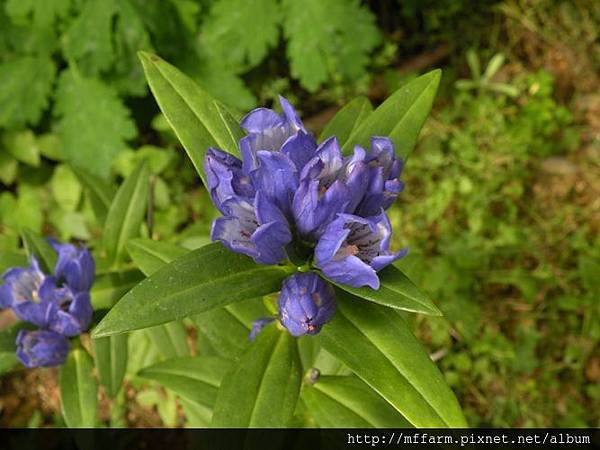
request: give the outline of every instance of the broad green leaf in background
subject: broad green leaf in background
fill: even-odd
[[[320,376],[314,384],[308,384],[303,386],[301,397],[317,424],[323,428],[367,428],[371,427],[390,428],[411,427],[404,417],[360,379],[354,376]]]
[[[135,265],[147,276],[149,276],[168,263],[181,256],[189,252],[189,250],[167,242],[156,241],[145,238],[136,238],[128,241],[127,245],[127,249]]]
[[[146,163],[142,162],[136,169],[123,183],[116,194],[108,212],[104,228],[104,247],[108,258],[114,266],[123,258],[125,250],[125,245],[129,239],[138,234],[146,209],[149,185],[149,170]]]
[[[237,122],[224,107],[217,107],[218,102],[202,89],[192,80],[177,69],[157,56],[146,52],[140,52],[139,55],[142,62],[148,83],[160,108],[182,144],[201,178],[205,181],[203,166],[203,158],[209,147],[216,147],[234,154],[239,154],[237,143],[241,136],[242,132]]]
[[[30,166],[39,167],[40,163],[40,150],[35,136],[31,130],[22,130],[24,131],[11,132],[5,133],[2,137],[2,147],[17,160]]]
[[[352,133],[372,112],[373,108],[368,98],[360,96],[354,99],[340,109],[324,128],[319,137],[320,142],[332,136],[336,136],[340,145],[343,145],[348,139]]]
[[[393,265],[390,265],[378,273],[380,280],[380,288],[377,290],[367,287],[355,288],[329,281],[340,288],[357,296],[376,303],[396,309],[436,316],[442,316],[441,312],[426,294],[421,291],[402,271]]]
[[[275,324],[271,324],[260,333],[255,341],[247,350],[233,370],[222,379],[215,406],[212,425],[218,427],[284,427],[289,424],[295,410],[301,383],[301,365],[295,339],[286,331],[279,331]]]
[[[88,194],[91,205],[97,220],[100,224],[104,224],[107,215],[116,192],[116,189],[108,182],[84,169],[77,167],[71,167],[72,170]]]
[[[128,355],[127,333],[122,335],[112,336],[102,338],[92,339],[92,343],[94,352],[95,366],[98,372],[100,382],[105,388],[107,395],[111,398],[115,398],[121,388],[127,365]]]
[[[22,237],[27,253],[30,257],[35,256],[42,270],[46,273],[53,273],[57,259],[57,255],[55,251],[46,239],[34,233],[31,230],[25,229],[22,232]]]
[[[231,363],[223,358],[202,356],[203,357],[187,357],[170,359],[142,369],[138,375],[143,378],[158,382],[164,387],[172,391],[184,400],[198,407],[194,409],[200,409],[206,412],[207,425],[210,424],[210,419],[217,395],[218,388],[224,375],[231,367]]]
[[[153,343],[156,347],[161,355],[166,358],[189,356],[189,349],[187,341],[187,334],[186,329],[183,323],[179,321],[175,321],[154,327],[148,328],[145,330]]]
[[[0,182],[7,186],[13,184],[17,177],[19,164],[17,160],[11,155],[8,152],[0,151]]]
[[[83,348],[76,348],[71,350],[65,362],[60,369],[59,381],[61,401],[61,408],[63,417],[67,426],[71,428],[90,428],[95,426],[97,407],[97,384],[96,379],[93,373],[94,365],[91,357]]]
[[[73,212],[77,209],[81,197],[82,187],[76,176],[68,166],[63,164],[60,164],[55,167],[50,183],[50,187],[54,198],[62,210]]]
[[[56,67],[49,55],[40,56],[23,56],[0,64],[0,107],[0,127],[21,127],[27,124],[34,124],[38,122],[43,112],[48,105],[49,98],[56,73]]]
[[[161,324],[210,310],[231,303],[267,294],[278,290],[281,282],[291,271],[289,267],[257,265],[247,256],[233,253],[218,243],[214,243],[186,254],[160,269],[131,290],[118,302],[98,325],[94,331],[96,337],[120,333]]]
[[[104,179],[109,178],[112,159],[118,153],[127,147],[126,141],[135,137],[137,133],[135,124],[129,116],[129,112],[113,88],[96,78],[86,78],[73,70],[73,69],[63,71],[60,77],[56,94],[56,102],[53,112],[59,119],[57,130],[63,144],[62,155],[71,165],[83,168]]]
[[[102,310],[111,308],[121,297],[137,284],[144,279],[143,273],[136,269],[129,269],[116,272],[108,272],[97,275],[93,285],[90,291],[91,301],[94,311]]]
[[[337,290],[337,310],[333,319],[322,331],[319,336],[324,348],[347,365],[350,369],[393,406],[415,427],[465,427],[466,423],[459,405],[453,393],[444,380],[442,375],[399,315],[383,307]]]
[[[348,139],[343,145],[344,152],[351,152],[356,143],[370,149],[370,140],[372,136],[389,136],[394,142],[396,153],[404,158],[408,157],[416,144],[418,135],[431,109],[441,77],[441,71],[437,69],[421,76],[401,87],[364,120],[360,126],[354,130]]]
[[[114,56],[112,41],[113,16],[116,12],[116,5],[114,0],[89,0],[84,2],[80,13],[70,26],[62,37],[63,52],[67,61],[74,61],[85,76],[93,76],[104,70],[109,68],[112,64]]]
[[[270,48],[274,47],[278,42],[281,14],[279,2],[275,0],[218,0],[212,4],[209,15],[202,29],[202,41],[208,51],[214,58],[218,57],[228,66],[238,70],[257,65],[266,55]]]
[[[69,12],[71,0],[53,0],[40,2],[36,0],[7,0],[5,7],[6,13],[12,18],[18,21],[24,21],[32,13],[34,24],[42,27],[52,25],[54,21],[57,17],[65,17]]]
[[[317,91],[320,86],[335,76],[351,81],[356,80],[365,75],[370,53],[380,42],[381,36],[376,26],[374,15],[357,0],[330,0],[326,2],[319,0],[284,0],[282,4],[285,15],[283,30],[287,40],[287,50],[292,76],[300,81],[303,87],[312,92]]]
[[[10,251],[0,251],[0,273],[4,273],[8,269],[12,267],[24,267],[28,265],[27,256],[21,253]]]

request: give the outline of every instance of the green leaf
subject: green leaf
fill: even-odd
[[[126,148],[126,141],[135,137],[137,133],[135,124],[129,116],[129,112],[113,88],[107,85],[98,79],[84,77],[72,70],[64,70],[60,76],[56,96],[56,102],[53,113],[60,119],[57,130],[63,144],[62,156],[74,166],[83,168],[104,179],[109,178],[112,159],[117,153]]]
[[[253,67],[263,60],[270,48],[274,47],[278,42],[279,32],[278,28],[281,16],[278,0],[218,0],[212,4],[209,15],[202,28],[202,42],[210,52],[216,55],[228,66],[238,70]]]
[[[76,62],[78,68],[86,75],[96,75],[100,72],[111,67],[114,57],[112,38],[113,17],[116,12],[116,6],[114,0],[89,0],[84,3],[81,12],[69,27],[62,37],[62,44],[65,60]]]
[[[104,336],[157,325],[207,311],[234,302],[267,294],[278,290],[281,282],[290,272],[290,267],[257,265],[248,257],[231,252],[220,244],[214,243],[185,254],[157,271],[134,288],[119,301],[98,325],[94,331],[96,337]]]
[[[417,78],[400,88],[383,103],[353,132],[348,140],[344,143],[343,150],[349,153],[356,144],[369,148],[371,136],[389,136],[394,143],[396,152],[404,158],[408,156],[416,144],[418,135],[431,109],[441,77],[441,71],[437,69]]]
[[[112,308],[121,297],[137,284],[144,279],[143,273],[136,269],[112,272],[97,275],[90,292],[92,306],[95,311]]]
[[[97,220],[100,224],[104,224],[107,215],[116,192],[116,189],[108,182],[84,169],[76,167],[71,167],[72,170],[81,184],[82,184],[89,196],[90,202]]]
[[[0,273],[4,273],[8,269],[12,267],[24,267],[28,265],[27,258],[25,254],[9,251],[0,251]]]
[[[149,170],[146,163],[142,162],[136,169],[123,183],[116,194],[108,212],[104,228],[103,244],[108,257],[114,266],[124,257],[125,245],[128,240],[138,234],[146,211],[149,183]]]
[[[206,184],[203,167],[203,158],[209,147],[216,147],[238,155],[237,143],[242,134],[238,124],[231,114],[215,100],[188,77],[174,67],[155,55],[140,51],[140,56],[148,82],[161,110],[182,144],[200,176]]]
[[[135,265],[147,276],[149,276],[168,263],[181,256],[189,252],[189,250],[170,243],[151,240],[144,238],[136,238],[128,241],[127,245],[127,249]]]
[[[233,359],[237,358],[250,344],[249,335],[253,321],[261,317],[269,316],[270,314],[265,307],[261,298],[256,298],[252,299],[248,299],[203,313],[192,318],[198,327],[198,331],[207,339],[211,346],[219,355]]]
[[[61,408],[63,417],[67,426],[71,428],[79,428],[81,427],[90,428],[95,426],[97,405],[97,384],[93,372],[93,361],[89,354],[82,348],[76,348],[71,351],[68,356],[66,361],[60,369],[59,382],[61,401]]]
[[[387,309],[337,290],[337,310],[333,319],[322,331],[319,337],[324,348],[347,365],[350,369],[393,406],[415,427],[465,427],[466,423],[456,398],[445,382],[443,377],[399,314],[392,313]]]
[[[128,334],[112,336],[102,338],[92,339],[96,368],[98,372],[100,382],[105,388],[107,395],[111,398],[115,398],[120,390],[126,370],[128,358]]]
[[[202,356],[203,357],[187,357],[170,359],[142,369],[138,375],[143,378],[155,381],[189,402],[202,406],[208,410],[212,410],[217,396],[217,392],[224,374],[230,369],[231,363],[223,358]]]
[[[57,255],[55,251],[46,239],[34,233],[28,229],[24,229],[22,232],[22,237],[28,256],[35,256],[42,270],[46,273],[53,273],[57,259]]]
[[[165,358],[181,357],[189,355],[189,349],[187,341],[187,333],[184,324],[178,321],[174,321],[166,324],[155,327],[148,328],[145,330],[155,346],[156,346],[160,354]]]
[[[4,62],[0,66],[0,109],[0,127],[13,128],[21,127],[27,124],[37,124],[43,112],[48,105],[49,97],[56,74],[56,67],[52,59],[46,55],[41,56],[24,56]]]
[[[320,376],[315,384],[303,386],[301,397],[319,426],[323,428],[401,428],[410,427],[410,423],[388,403],[358,378],[354,376]]]
[[[370,59],[369,54],[379,44],[381,37],[375,23],[375,16],[357,0],[330,0],[326,2],[319,0],[284,0],[282,4],[285,12],[284,33],[287,39],[287,53],[290,63],[292,76],[300,80],[301,85],[311,92],[315,92],[323,84],[331,79],[338,78],[348,81],[354,81],[364,76]]]
[[[336,136],[340,144],[345,143],[348,139],[353,131],[371,114],[373,108],[368,98],[360,96],[354,99],[338,111],[325,127],[319,137],[320,142],[332,136]]]
[[[380,280],[380,288],[376,290],[369,287],[354,288],[343,284],[338,284],[328,279],[333,284],[346,291],[354,295],[379,304],[385,306],[401,310],[435,316],[442,316],[441,312],[426,294],[421,291],[401,270],[393,265],[390,265],[378,273]]]
[[[5,149],[17,160],[25,164],[35,167],[39,167],[40,163],[40,150],[37,144],[35,136],[31,130],[22,130],[24,131],[8,132],[2,136],[2,142]]]
[[[17,177],[19,164],[17,160],[8,153],[9,152],[0,151],[0,180],[6,187],[14,183]]]
[[[223,378],[215,405],[212,425],[218,427],[284,427],[289,424],[296,406],[301,382],[301,365],[295,339],[286,331],[281,331],[273,324],[266,327],[258,336],[256,340],[248,349],[234,369]]]
[[[7,0],[5,7],[6,13],[16,22],[25,20],[29,14],[33,14],[33,21],[36,26],[42,27],[52,25],[57,17],[64,17],[69,13],[69,9],[71,4],[71,0],[47,0],[42,2],[34,0]]]
[[[77,209],[81,197],[82,187],[77,178],[68,166],[63,164],[60,164],[55,167],[50,183],[50,187],[52,191],[54,198],[62,210],[66,211],[73,212]]]

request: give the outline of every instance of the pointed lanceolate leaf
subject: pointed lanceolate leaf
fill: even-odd
[[[104,224],[107,215],[116,192],[113,186],[108,182],[84,169],[76,167],[70,167],[77,177],[77,178],[84,187],[89,196],[90,202],[97,220],[99,224]]]
[[[301,397],[317,424],[322,428],[364,428],[371,427],[390,428],[411,427],[404,417],[360,379],[354,376],[320,376],[314,385],[304,385]]]
[[[219,386],[224,375],[231,368],[231,363],[223,358],[202,356],[203,357],[189,357],[175,358],[146,367],[138,373],[140,377],[156,381],[166,388],[172,391],[185,400],[212,410],[216,399]]]
[[[22,237],[29,259],[33,256],[37,259],[41,269],[48,274],[53,273],[57,258],[56,252],[47,240],[28,229],[24,229],[22,232]]]
[[[345,285],[332,282],[342,289],[364,299],[386,306],[396,309],[412,312],[435,316],[442,316],[441,312],[426,294],[425,294],[399,269],[392,264],[379,272],[380,283],[380,288],[376,290],[369,287],[353,288]]]
[[[288,426],[295,410],[301,383],[301,365],[295,339],[286,331],[279,331],[275,324],[271,324],[260,333],[255,341],[247,350],[233,370],[223,378],[214,409],[212,425],[218,427],[283,427]]]
[[[321,332],[320,339],[324,348],[347,365],[350,369],[393,406],[415,427],[465,427],[466,423],[459,405],[453,393],[444,380],[442,375],[412,333],[400,315],[380,306],[337,290],[337,301],[338,309],[334,318]]]
[[[93,373],[93,362],[91,357],[83,348],[77,348],[72,350],[60,370],[59,384],[60,388],[61,404],[61,408],[63,417],[67,426],[71,428],[77,428],[82,427],[89,428],[95,426],[97,405],[97,386],[96,379]]]
[[[194,321],[198,327],[200,333],[207,339],[211,346],[219,355],[233,359],[237,358],[246,348],[250,344],[249,336],[253,321],[261,317],[269,316],[269,313],[265,307],[261,297],[252,299],[246,299],[233,304],[227,305],[223,308],[214,309],[194,317]]]
[[[352,133],[372,112],[373,108],[368,98],[360,96],[354,99],[338,111],[332,119],[328,123],[323,130],[319,138],[320,143],[331,136],[336,136],[341,145],[345,144]]]
[[[105,388],[107,395],[111,398],[115,398],[121,387],[127,366],[128,356],[128,351],[127,334],[112,336],[92,340],[96,367],[100,382]]]
[[[416,143],[418,135],[431,109],[441,77],[441,71],[436,69],[411,81],[399,89],[382,104],[357,128],[353,132],[342,148],[346,152],[350,152],[356,143],[366,148],[370,146],[370,136],[389,136],[395,144],[396,152],[404,158],[408,157]]]
[[[135,265],[147,276],[149,276],[163,266],[176,258],[181,256],[189,252],[189,250],[170,243],[151,240],[144,238],[131,239],[127,244],[127,249]]]
[[[95,337],[110,335],[161,324],[203,312],[235,302],[267,294],[278,290],[282,281],[291,272],[289,267],[257,265],[248,257],[231,252],[216,242],[186,254],[160,269],[131,290],[112,309],[94,330]]]
[[[112,202],[106,218],[104,230],[104,247],[110,261],[115,265],[123,258],[127,241],[138,234],[146,209],[148,193],[149,175],[148,165],[144,161],[136,168],[122,184]]]
[[[234,154],[239,154],[237,143],[243,134],[238,124],[226,108],[198,86],[194,81],[174,67],[155,55],[140,51],[139,56],[143,66],[149,86],[161,110],[176,134],[201,177],[206,182],[203,167],[204,156],[209,147],[216,147]]]
[[[170,358],[188,356],[189,354],[189,349],[187,341],[187,333],[184,324],[180,321],[175,321],[149,328],[145,330],[153,343],[163,357],[168,359]]]

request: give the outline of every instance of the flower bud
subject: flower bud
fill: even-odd
[[[335,312],[335,294],[333,289],[329,284],[313,272],[297,273],[289,277],[284,281],[278,301],[279,311],[279,319],[283,326],[294,336],[299,336],[307,334],[317,334],[325,323],[329,321]]]

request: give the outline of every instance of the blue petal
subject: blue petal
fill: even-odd
[[[300,129],[297,133],[288,139],[286,141],[281,148],[281,151],[289,157],[294,162],[299,174],[304,167],[315,155],[317,145],[313,136]]]
[[[356,256],[349,256],[338,261],[331,261],[320,267],[324,275],[336,282],[342,284],[357,288],[364,286],[368,286],[374,289],[378,289],[380,284],[376,271],[369,265],[365,263]]]
[[[251,239],[255,246],[257,254],[254,258],[257,263],[266,264],[277,264],[286,257],[285,246],[291,241],[292,237],[291,233],[287,225],[281,222],[271,222],[266,224],[259,226],[253,234]]]
[[[284,213],[289,214],[291,209],[291,199],[298,186],[298,173],[295,165],[285,154],[278,152],[262,151],[258,151],[257,155],[259,162],[259,167],[250,173],[253,183],[257,190],[263,193],[269,199],[275,203]]]
[[[67,338],[59,334],[52,331],[42,330],[31,331],[27,330],[21,330],[18,334],[16,340],[17,349],[16,354],[20,362],[27,368],[40,367],[48,367],[60,365],[65,361],[69,350],[69,342]]]
[[[249,335],[249,339],[252,343],[256,339],[257,335],[261,332],[264,327],[274,321],[275,319],[271,317],[263,317],[265,318],[260,318],[252,322],[252,328]]]
[[[264,108],[256,108],[241,119],[240,126],[249,133],[260,133],[270,129],[283,126],[285,122],[281,115],[270,109]]]

